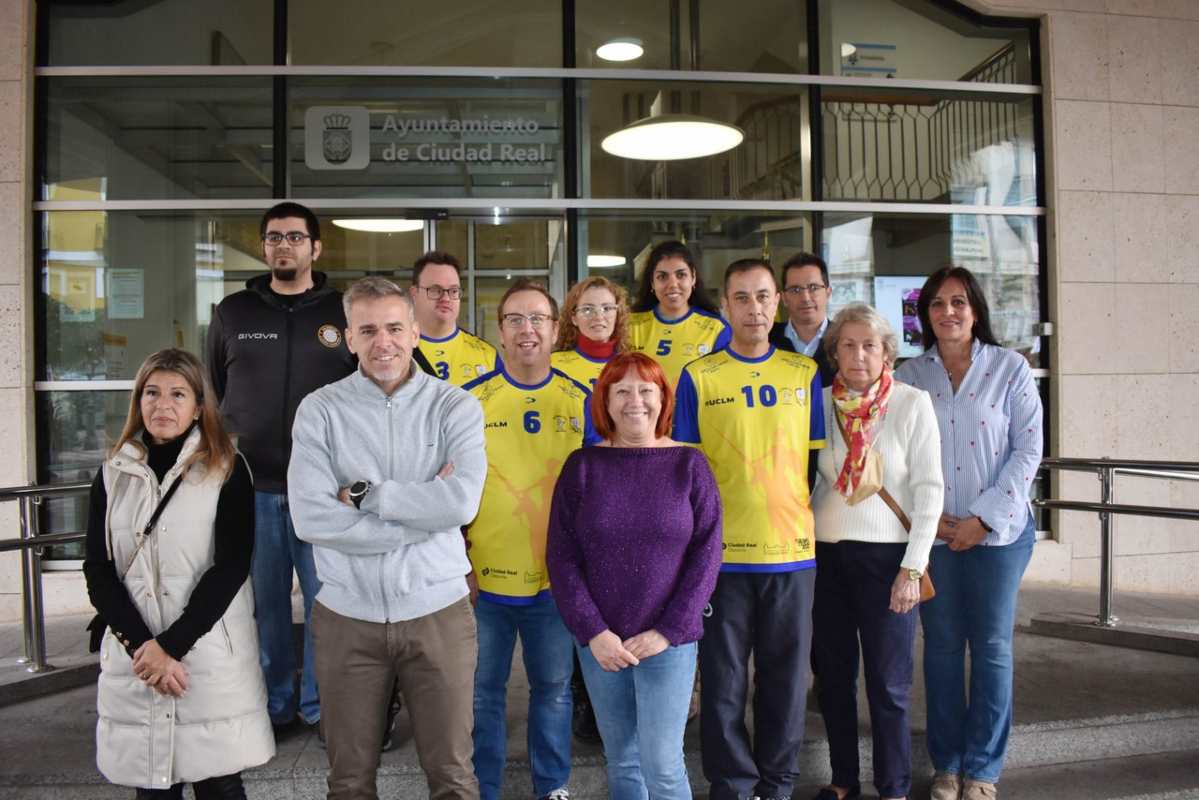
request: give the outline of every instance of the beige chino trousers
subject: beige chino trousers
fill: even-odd
[[[430,800],[479,800],[479,787],[473,771],[473,688],[477,657],[476,622],[467,597],[441,610],[412,620],[390,623],[372,623],[340,615],[315,602],[311,618],[317,680],[320,688],[321,720],[329,757],[328,800],[377,800],[376,771],[379,763],[386,713],[397,679],[411,718],[417,754],[429,784]]]

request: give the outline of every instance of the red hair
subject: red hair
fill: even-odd
[[[615,424],[608,410],[608,391],[611,385],[623,379],[631,368],[635,368],[642,379],[657,385],[661,395],[661,407],[655,429],[655,435],[660,438],[670,434],[673,418],[674,394],[660,366],[655,360],[641,352],[626,352],[614,356],[604,367],[593,390],[591,405],[592,420],[597,433],[606,440],[611,441],[615,434]]]

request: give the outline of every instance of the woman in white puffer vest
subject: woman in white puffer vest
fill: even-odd
[[[151,355],[138,370],[125,427],[92,486],[84,572],[103,636],[98,694],[97,765],[111,782],[137,788],[137,798],[181,797],[183,784],[192,782],[197,800],[246,797],[239,772],[267,761],[276,753],[258,654],[252,589],[248,579],[254,532],[254,496],[250,471],[226,432],[200,362],[186,350],[166,349]]]

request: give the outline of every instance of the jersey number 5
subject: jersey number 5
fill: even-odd
[[[665,339],[659,341],[656,353],[656,355],[662,356],[669,355],[673,341]]]

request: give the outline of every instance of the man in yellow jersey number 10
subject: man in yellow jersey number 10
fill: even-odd
[[[777,350],[767,341],[780,298],[774,274],[764,261],[744,258],[731,264],[725,273],[723,305],[732,327],[732,340],[727,350],[698,359],[685,366],[679,382],[673,438],[696,444],[706,455],[716,477],[724,510],[723,565],[705,617],[699,656],[701,679],[701,755],[711,800],[790,797],[797,777],[798,754],[803,738],[815,572],[813,518],[809,503],[809,451],[825,446],[822,388],[816,363],[805,355]],[[755,663],[754,730],[751,744],[744,721],[750,653]]]
[[[573,450],[599,440],[591,424],[589,390],[552,367],[550,357],[558,326],[558,305],[541,284],[522,279],[512,286],[500,300],[499,317],[504,366],[464,386],[482,404],[488,468],[480,509],[467,534],[478,635],[479,650],[474,692],[474,764],[482,800],[497,800],[506,763],[506,690],[516,639],[520,637],[529,685],[529,760],[535,797],[568,800],[566,785],[570,774],[572,705],[570,687],[573,662],[573,641],[551,596],[545,562],[546,537],[552,495],[562,465]]]
[[[430,251],[421,256],[414,264],[410,292],[420,330],[420,351],[427,360],[432,374],[459,387],[501,367],[502,363],[494,347],[484,340],[458,327],[457,321],[462,301],[461,270],[458,260],[452,254],[442,251]]]

